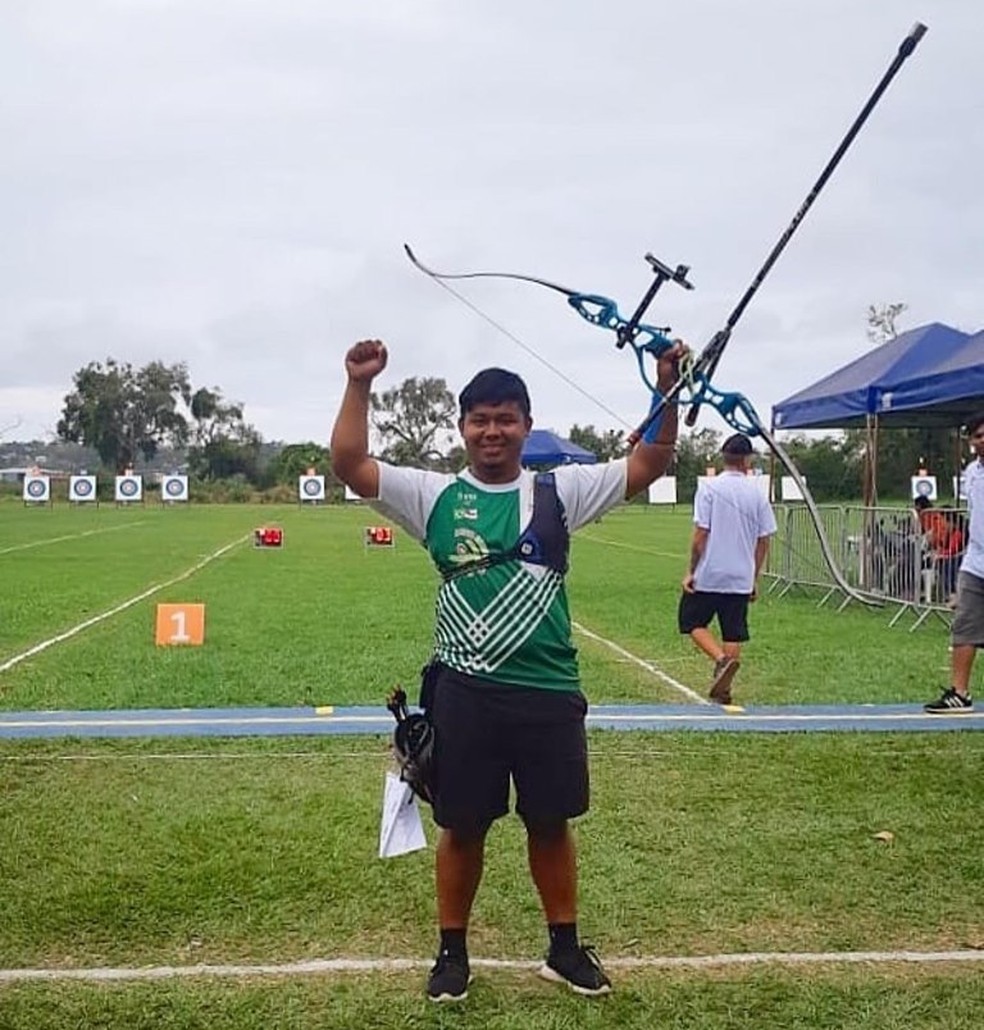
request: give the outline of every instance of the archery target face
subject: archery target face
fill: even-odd
[[[131,502],[140,500],[142,496],[142,477],[122,475],[116,477],[116,501],[122,501]]]
[[[324,500],[325,496],[325,477],[322,475],[303,475],[299,477],[299,498],[303,501],[317,501]]]
[[[183,475],[171,475],[165,477],[162,482],[162,495],[165,500],[176,501],[183,501],[188,499],[188,477]]]
[[[95,476],[84,476],[80,475],[70,477],[69,490],[69,501],[83,502],[95,500],[96,496],[96,480]]]
[[[50,491],[50,486],[49,477],[45,476],[25,476],[23,490],[23,497],[25,501],[38,502],[43,502],[48,500]]]
[[[911,496],[913,500],[919,497],[924,497],[932,501],[937,501],[937,485],[935,476],[928,475],[911,477]]]

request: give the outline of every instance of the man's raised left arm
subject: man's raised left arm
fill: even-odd
[[[652,444],[638,440],[627,459],[626,500],[645,489],[655,480],[665,473],[674,456],[678,429],[678,407],[674,402],[665,405],[659,417],[661,426]],[[678,340],[661,355],[657,363],[657,382],[660,392],[665,395],[676,383],[679,378],[679,363],[689,349]]]

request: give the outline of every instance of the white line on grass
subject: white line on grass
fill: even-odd
[[[183,966],[0,969],[0,982],[77,980],[88,981],[126,981],[200,977],[217,978],[240,978],[260,976],[295,976],[339,973],[390,972],[430,968],[434,959],[368,959],[338,958],[311,960],[279,964],[202,964]],[[770,964],[789,965],[897,964],[968,963],[984,962],[984,949],[935,952],[895,951],[796,953],[769,952],[707,955],[703,956],[665,956],[609,958],[604,961],[607,968],[633,970],[677,968],[699,969]],[[527,970],[539,968],[540,961],[470,958],[472,967],[509,970]]]
[[[591,639],[607,647],[626,659],[642,668],[663,681],[690,699],[703,705],[711,704],[698,694],[660,669],[654,664],[633,654],[615,643],[589,630],[577,622],[572,622],[574,629]]]
[[[55,538],[48,538],[0,549],[0,555],[27,549],[70,540],[78,539],[92,535],[113,531],[143,524],[147,520],[138,520],[136,521],[98,529],[88,530],[79,533],[62,536]]]
[[[235,546],[251,538],[251,533],[243,536],[220,548],[177,576],[165,582],[153,586],[111,609],[84,621],[66,631],[38,644],[0,664],[0,672],[4,672],[31,657],[58,643],[65,641],[84,630],[121,612],[166,588],[186,579]]]
[[[664,558],[670,558],[682,561],[686,559],[686,554],[659,551],[649,548],[617,541],[583,532],[578,533],[578,538],[600,543],[609,546],[626,549]]]

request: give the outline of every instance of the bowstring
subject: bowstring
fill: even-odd
[[[431,276],[435,282],[487,323],[500,332],[541,363],[571,387],[631,432],[634,427],[621,416],[598,398],[582,387],[573,379],[527,344],[517,335],[482,309],[463,294],[441,279]]]
[[[630,432],[636,427],[578,383],[507,327],[458,290],[436,276],[430,277],[452,296],[484,321],[509,339],[552,372],[573,389],[599,408]],[[693,397],[702,383],[697,373],[697,357],[690,351],[680,363],[680,376],[684,381],[686,389]],[[798,547],[792,546],[788,540],[785,546],[807,566],[821,570],[826,567],[822,558],[816,559]],[[729,498],[725,503],[738,513],[743,513]],[[674,404],[679,406],[685,401],[673,400]]]

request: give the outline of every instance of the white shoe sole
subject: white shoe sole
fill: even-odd
[[[546,963],[543,963],[538,972],[540,977],[548,981],[565,985],[574,992],[583,996],[593,997],[607,995],[611,990],[611,986],[605,985],[596,989],[586,988],[573,983]]]
[[[453,1003],[466,1000],[468,996],[468,991],[466,986],[465,992],[457,995],[446,993],[436,996],[428,995],[428,999],[432,1002],[440,1004]],[[473,980],[473,975],[469,975],[468,984],[470,985]]]

